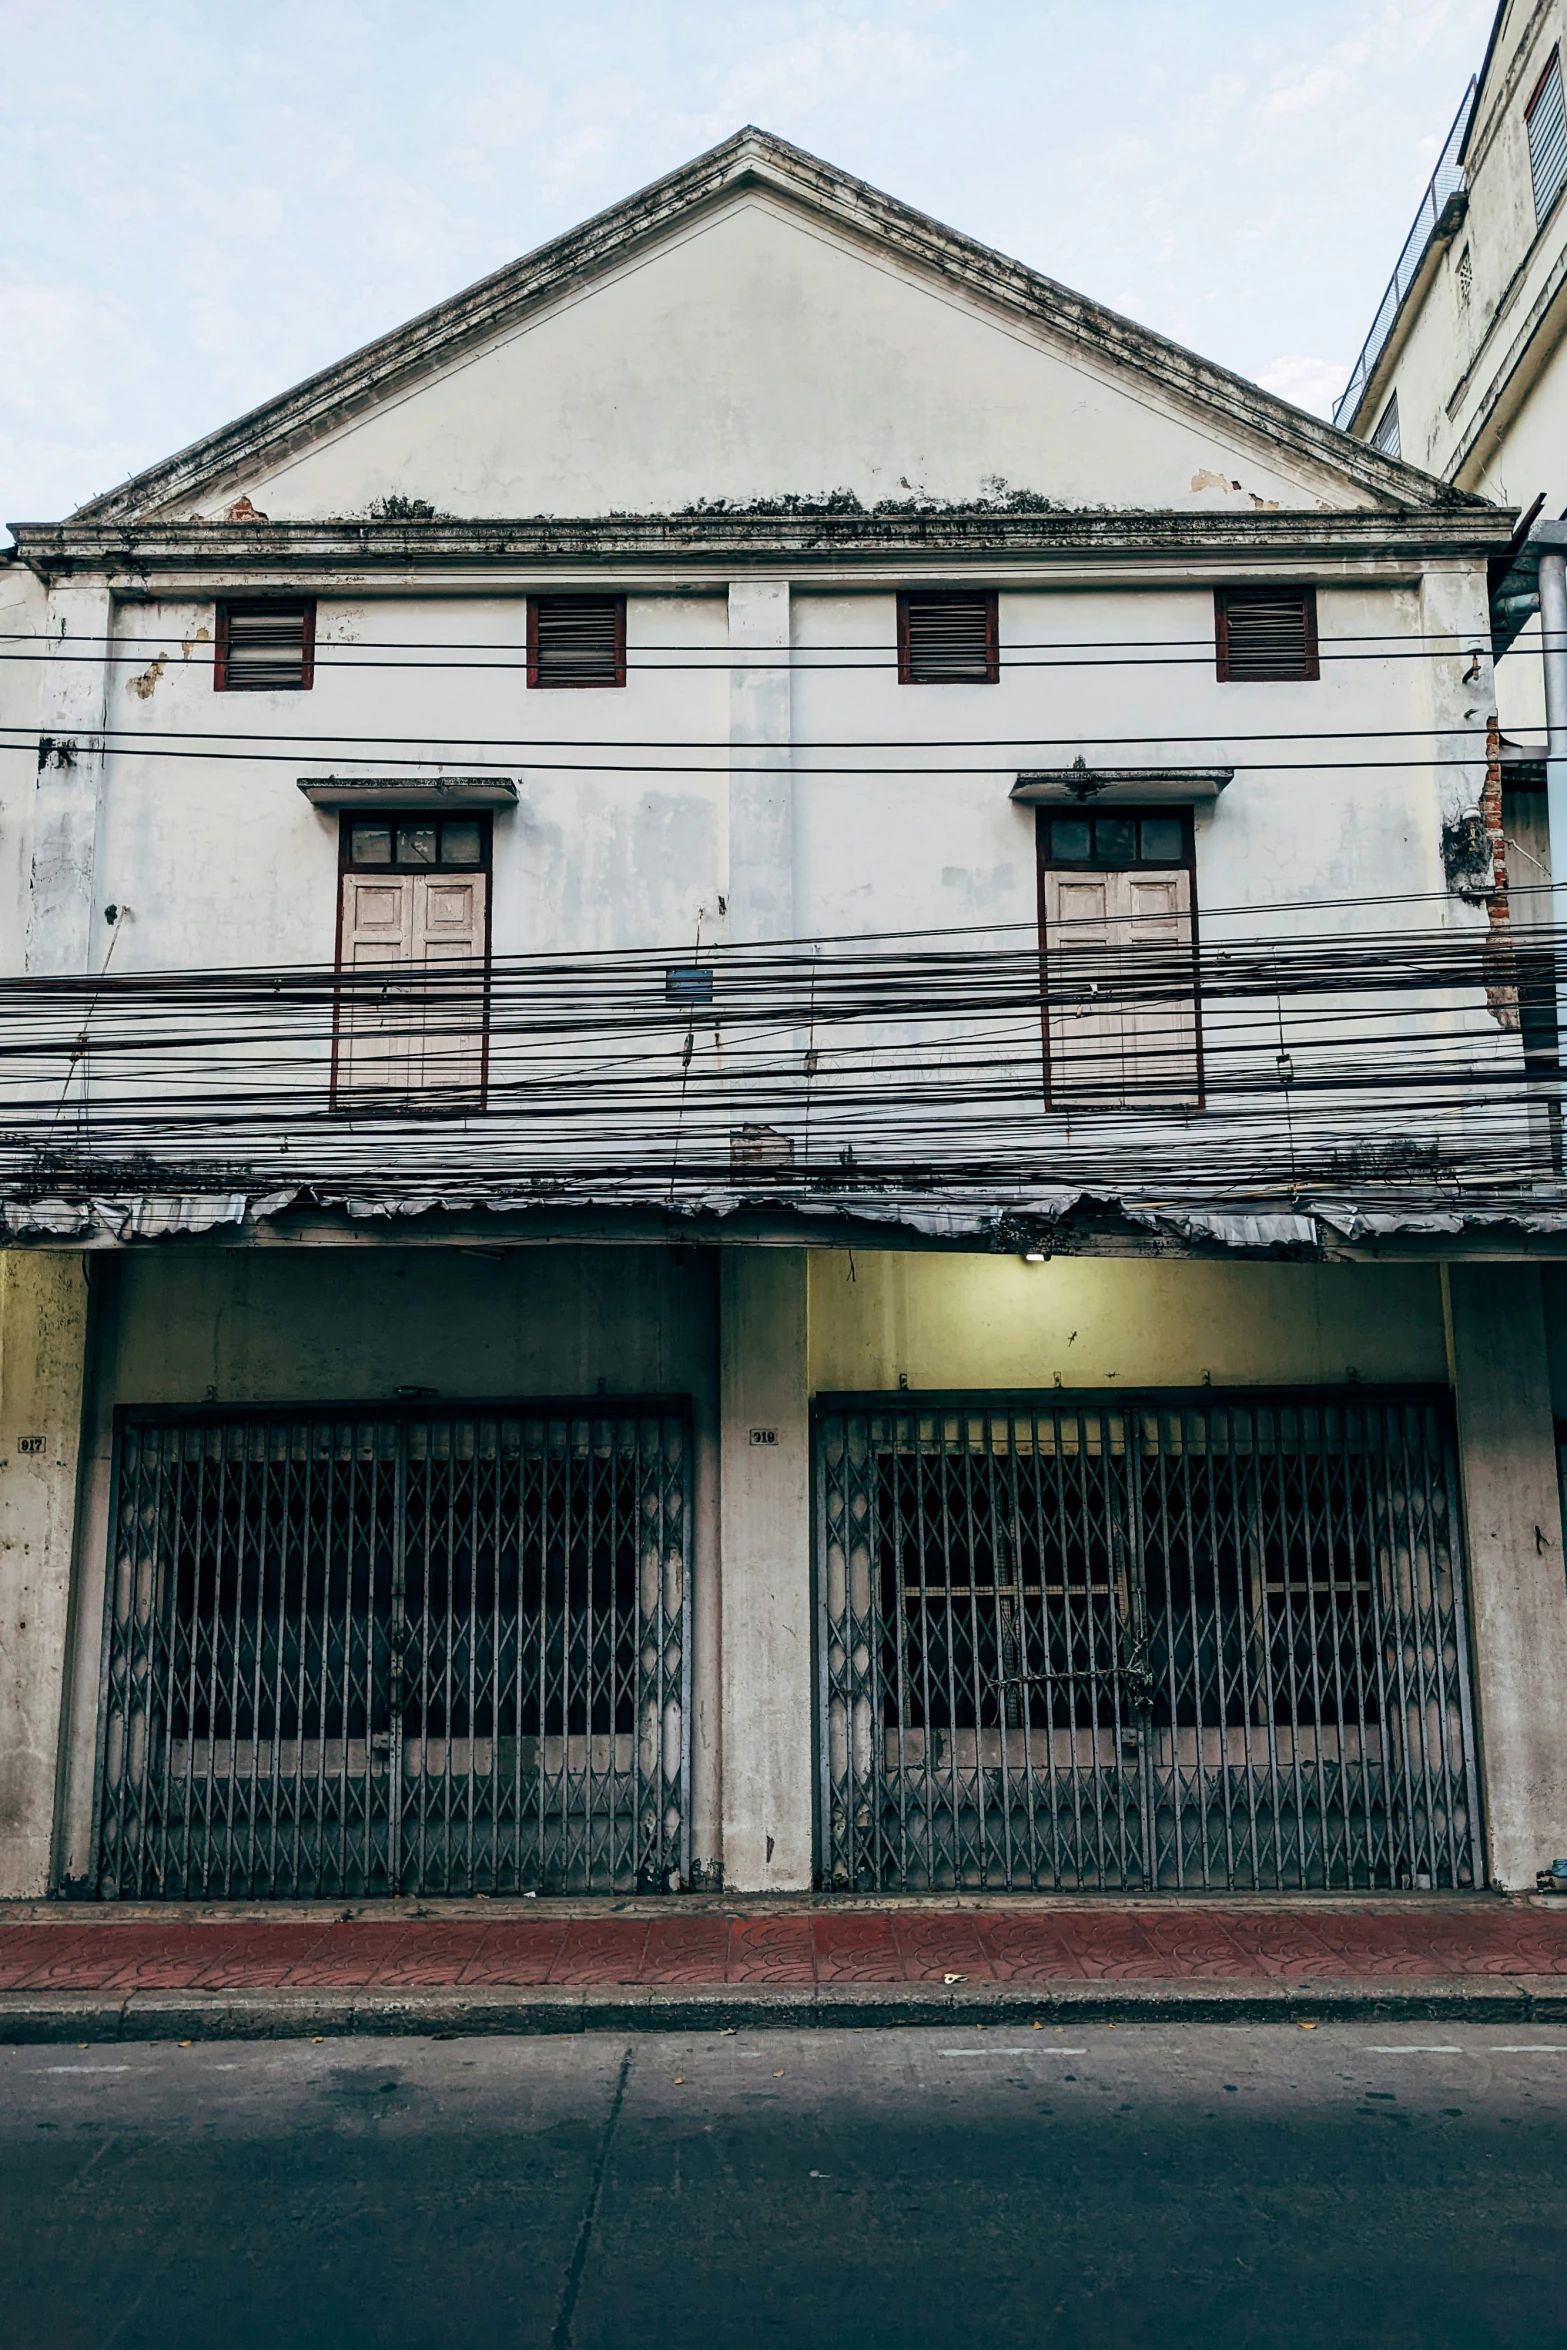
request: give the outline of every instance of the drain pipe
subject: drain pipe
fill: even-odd
[[[1567,546],[1555,537],[1561,526],[1548,525],[1536,537],[1549,539],[1541,548],[1539,563],[1540,612],[1547,735],[1547,807],[1552,885],[1551,922],[1557,926],[1567,919],[1567,894],[1560,894],[1567,879]],[[1567,957],[1558,951],[1556,959],[1557,1038],[1567,1038]]]

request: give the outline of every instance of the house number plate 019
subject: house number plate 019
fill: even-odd
[[[749,1431],[749,1441],[752,1446],[776,1446],[778,1442],[777,1429],[768,1427],[752,1427]]]

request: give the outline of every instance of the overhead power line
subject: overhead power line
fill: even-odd
[[[184,636],[169,627],[152,636],[123,631],[73,633],[65,640],[54,630],[0,630],[0,644],[45,646],[41,659],[87,659],[100,666],[119,660],[118,654],[74,654],[66,646],[82,645],[187,647],[190,662],[209,665],[213,655],[211,640]],[[1119,656],[1128,652],[1197,651],[1214,658],[1215,639],[1211,628],[1198,636],[1100,639],[1007,639],[1000,648],[1003,661],[1016,652],[1077,653]],[[1409,630],[1318,634],[1318,648],[1363,647],[1375,659],[1377,647],[1430,648],[1430,658],[1451,658],[1473,646],[1473,634],[1450,629],[1438,631]],[[317,639],[317,654],[366,651],[437,652],[527,653],[524,641],[488,638],[388,639],[357,637],[343,640]],[[819,653],[872,653],[896,657],[896,645],[883,640],[824,640],[781,647],[744,648],[746,667],[779,651],[792,661]],[[628,645],[628,659],[649,659],[671,652],[732,656],[740,649],[727,637],[706,644],[694,639],[668,645],[645,643]],[[168,600],[186,604],[222,601],[221,597],[172,594]],[[326,600],[302,588],[296,596],[279,596],[279,601]]]
[[[535,749],[713,751],[763,748],[800,754],[826,750],[884,750],[908,753],[958,749],[991,749],[1034,754],[1070,750],[1084,742],[1127,750],[1175,747],[1206,751],[1237,745],[1274,747],[1292,743],[1418,741],[1465,732],[1465,726],[1443,728],[1429,722],[1417,726],[1276,729],[1254,734],[1218,727],[1199,733],[1124,734],[1084,730],[1054,737],[1023,730],[1000,736],[806,736],[735,745],[726,733],[690,737],[580,736],[467,736],[449,733],[412,736],[378,732],[272,729],[250,733],[226,727],[90,728],[94,741],[155,751],[164,742],[262,743],[326,749],[339,744],[446,746],[528,752]],[[29,748],[39,741],[39,728],[0,723],[0,734],[22,737]],[[1482,753],[1486,746],[1488,721],[1467,723]],[[1523,728],[1524,733],[1544,733],[1540,726]]]
[[[297,771],[304,756],[351,764],[437,771],[434,782],[460,757],[464,774],[507,778],[519,767],[538,774],[663,777],[779,776],[778,757],[788,753],[800,762],[787,771],[799,779],[888,779],[910,782],[947,777],[984,777],[1026,771],[1045,752],[1085,746],[1096,753],[1137,749],[1191,752],[1195,764],[1221,762],[1255,773],[1321,774],[1458,768],[1471,771],[1486,760],[1483,737],[1472,751],[1449,754],[1433,751],[1410,757],[1225,757],[1226,743],[1220,738],[1074,736],[1067,743],[1033,744],[1034,760],[1018,752],[1010,758],[939,764],[917,754],[949,747],[941,744],[900,745],[907,755],[896,762],[831,764],[804,758],[805,747],[716,741],[700,747],[713,755],[704,762],[689,754],[672,752],[666,759],[538,758],[533,745],[490,738],[480,746],[470,737],[425,738],[424,750],[408,749],[409,738],[293,737],[294,749],[222,748],[224,741],[266,742],[277,738],[168,733],[153,739],[101,729],[90,738],[123,759],[139,755],[151,761],[195,760],[210,763],[281,764]],[[0,741],[0,753],[32,760],[37,766],[74,764],[79,736],[61,745],[31,729],[1,729],[22,739]]]
[[[894,939],[502,958],[489,965],[338,971],[318,966],[0,980],[0,1188],[15,1196],[342,1183],[401,1198],[447,1184],[472,1192],[533,1187],[540,1199],[679,1197],[757,1192],[1024,1199],[1037,1186],[1068,1183],[1203,1202],[1346,1195],[1443,1213],[1567,1204],[1560,1178],[1560,1080],[1549,1022],[1566,927],[1505,936],[1433,930],[1252,937],[1197,949],[1154,940],[1117,948],[1066,938],[938,944]]]

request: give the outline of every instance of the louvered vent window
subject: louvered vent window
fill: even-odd
[[[1315,680],[1319,675],[1315,591],[1310,587],[1280,587],[1222,589],[1216,593],[1217,674],[1221,681],[1270,682]]]
[[[898,610],[899,678],[902,683],[996,683],[999,676],[997,598],[993,592],[910,592],[900,595]]]
[[[1567,178],[1567,119],[1559,53],[1554,53],[1530,100],[1526,117],[1536,223],[1543,221]]]
[[[221,604],[218,608],[213,685],[220,691],[306,690],[312,687],[316,609],[313,601],[270,599]]]
[[[1396,392],[1390,398],[1372,435],[1372,445],[1381,452],[1396,458],[1401,455],[1399,411],[1398,398]]]
[[[625,598],[612,596],[549,596],[530,599],[528,611],[528,683],[530,687],[617,687],[625,685]]]

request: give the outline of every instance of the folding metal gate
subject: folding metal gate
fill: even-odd
[[[670,1889],[689,1880],[690,1435],[682,1404],[597,1401],[585,1405],[126,1414],[119,1429],[102,1684],[95,1884],[105,1898]]]
[[[1480,1849],[1455,1462],[1446,1406],[1429,1397],[1317,1391],[1224,1398],[880,1399],[821,1412],[816,1431],[821,1846],[825,1884],[856,1889],[1462,1887],[1477,1883]]]

